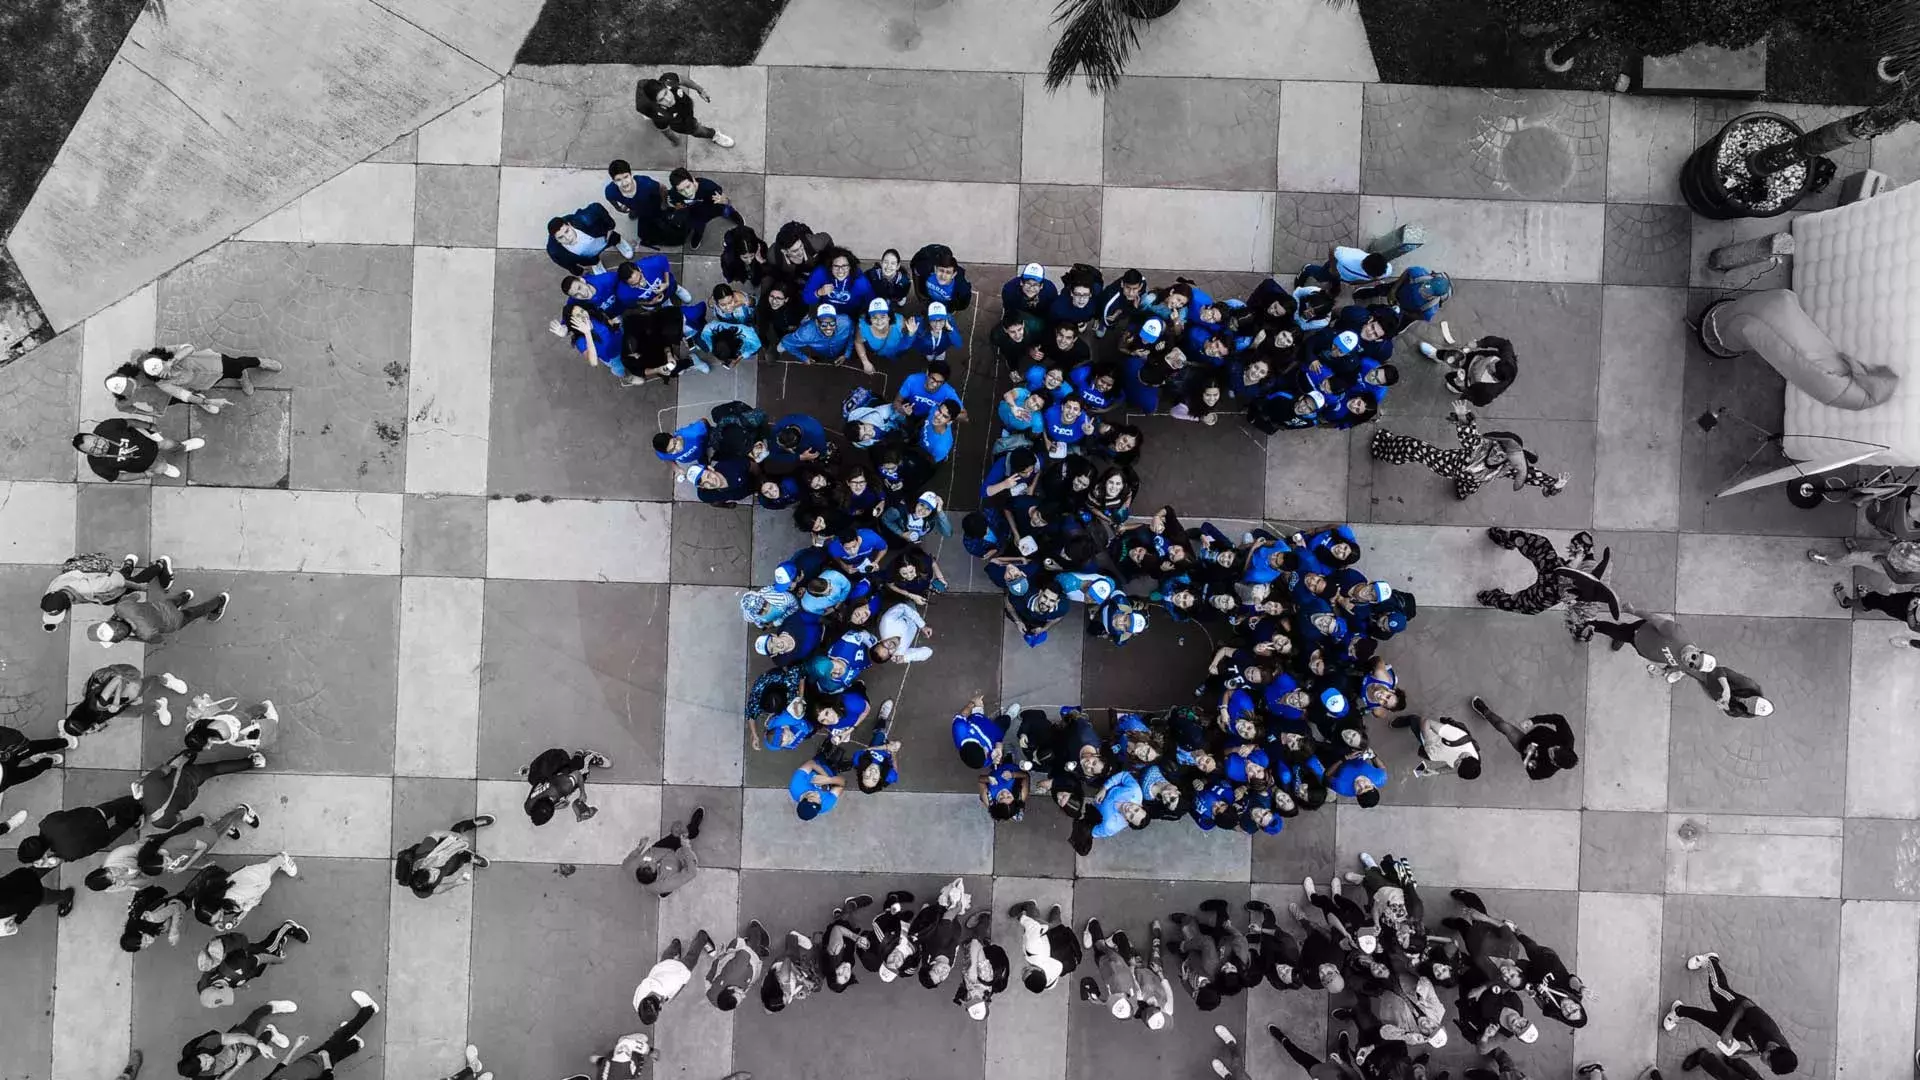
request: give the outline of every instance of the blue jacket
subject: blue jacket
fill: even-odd
[[[718,331],[725,329],[737,332],[741,343],[737,360],[752,359],[762,347],[762,343],[757,332],[752,326],[728,321],[710,320],[700,331],[697,339],[704,350],[711,353],[713,338]]]
[[[808,362],[839,360],[847,356],[851,348],[853,333],[851,320],[843,316],[835,321],[833,334],[828,335],[821,332],[816,318],[809,316],[793,331],[781,340],[778,350]]]
[[[819,420],[805,413],[790,413],[780,417],[772,423],[768,432],[775,434],[788,427],[798,428],[800,435],[799,444],[790,450],[782,448],[770,438],[770,460],[781,463],[789,463],[799,460],[799,455],[811,450],[824,456],[829,448],[826,432]]]
[[[863,274],[851,274],[845,282],[833,283],[830,269],[824,265],[814,269],[801,291],[801,298],[812,308],[823,302],[832,304],[844,319],[863,319],[869,302],[873,297],[871,286]],[[829,284],[833,286],[826,295],[818,295],[818,289]]]
[[[1123,399],[1123,390],[1118,379],[1110,390],[1102,392],[1092,387],[1091,382],[1094,373],[1091,365],[1082,365],[1069,372],[1068,379],[1082,401],[1086,411],[1104,412],[1120,404]]]
[[[593,255],[578,255],[564,247],[550,234],[547,239],[546,250],[551,260],[571,273],[580,273],[599,264],[598,252],[605,248],[607,238],[615,231],[615,222],[606,208],[595,202],[561,217],[582,234],[602,241]]]
[[[705,419],[699,419],[676,430],[673,434],[683,439],[683,448],[676,454],[656,450],[656,456],[664,461],[679,464],[692,464],[704,461],[711,429],[710,423]]]
[[[924,317],[910,342],[910,347],[931,359],[940,357],[950,350],[965,345],[960,332],[950,319],[937,320]],[[937,345],[932,337],[936,323],[940,326],[941,338]]]
[[[1029,300],[1021,289],[1023,278],[1016,276],[1003,284],[1002,293],[1003,310],[1008,312],[1019,311],[1043,318],[1047,316],[1059,294],[1057,288],[1051,280],[1042,280],[1037,297]]]
[[[998,724],[984,713],[973,712],[965,714],[956,714],[953,719],[951,729],[953,741],[956,751],[969,744],[979,745],[986,756],[990,757],[993,748],[1005,734]]]
[[[1049,322],[1081,324],[1095,319],[1099,314],[1098,308],[1101,290],[1096,288],[1086,305],[1077,305],[1073,302],[1071,291],[1060,291],[1046,309],[1046,315]]]

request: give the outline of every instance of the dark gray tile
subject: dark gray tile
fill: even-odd
[[[1613,552],[1606,577],[1620,596],[1642,610],[1655,611],[1672,611],[1675,605],[1678,546],[1678,535],[1674,533],[1646,532],[1602,532],[1595,533],[1597,546]]]
[[[1409,774],[1418,757],[1414,733],[1377,723],[1370,727],[1378,755],[1396,777],[1391,799],[1401,804],[1570,809],[1580,805],[1583,778],[1578,770],[1563,771],[1544,781],[1529,780],[1514,750],[1498,732],[1475,716],[1468,702],[1481,695],[1498,714],[1514,724],[1536,714],[1557,713],[1570,718],[1578,741],[1584,743],[1586,706],[1586,648],[1562,632],[1543,633],[1539,623],[1492,609],[1422,608],[1412,632],[1396,637],[1383,648],[1412,699],[1411,711],[1453,718],[1473,732],[1482,751],[1483,773],[1469,782],[1453,777],[1414,778]]]
[[[80,398],[82,331],[77,328],[55,338],[12,363],[0,367],[0,399],[7,407],[0,411],[0,479],[73,482],[80,459],[70,445]],[[83,417],[89,426],[109,417]]]
[[[949,722],[976,690],[982,693],[991,709],[1000,703],[1001,624],[1004,618],[1001,596],[950,593],[933,598],[928,609],[928,623],[937,635],[927,642],[935,651],[931,660],[908,667],[898,695],[891,736],[905,746],[926,748],[902,765],[901,790],[970,792],[976,790],[978,773],[965,767],[951,747]],[[885,673],[872,672],[866,680],[872,688],[890,685]],[[1079,633],[1079,627],[1067,620],[1060,632]]]
[[[951,981],[943,991],[927,992],[904,980],[887,986],[862,968],[856,973],[860,983],[842,994],[820,992],[794,1008],[767,1015],[756,1003],[734,1028],[734,1068],[767,1077],[794,1075],[794,1062],[831,1062],[830,1072],[847,1080],[895,1080],[909,1061],[915,1080],[984,1080],[986,1024],[975,1022],[951,1002]],[[866,892],[878,899],[891,889],[909,889],[921,903],[932,899],[946,880],[922,875],[859,875],[748,870],[740,875],[741,919],[758,918],[773,936],[777,946],[789,928],[816,936],[828,923],[831,910],[850,893]],[[983,877],[965,881],[976,909],[990,909],[992,902],[991,882]],[[994,1009],[1019,1009],[1024,989],[1014,986],[992,1004]],[[885,1038],[856,1037],[868,1030],[883,1007],[886,1026]]]
[[[1119,649],[1089,640],[1082,651],[1083,704],[1089,708],[1138,709],[1162,707],[1171,700],[1182,700],[1204,681],[1214,648],[1214,638],[1207,627],[1195,622],[1179,622],[1157,606],[1149,611],[1149,629]],[[1051,633],[1083,634],[1074,617],[1068,617]],[[1103,716],[1095,722],[1105,724]]]
[[[720,508],[696,502],[677,502],[673,511],[670,580],[677,584],[749,586],[752,550],[751,516],[739,508]]]
[[[1661,1001],[1707,1005],[1707,971],[1687,971],[1687,957],[1709,951],[1718,952],[1733,990],[1752,998],[1777,1021],[1800,1059],[1797,1074],[1814,1077],[1833,1076],[1841,904],[1838,900],[1690,895],[1670,895],[1666,898],[1662,936]],[[1684,1022],[1673,1036],[1660,1038],[1657,1064],[1667,1075],[1678,1075],[1679,1062],[1695,1047],[1711,1045],[1712,1036],[1698,1025]]]
[[[1030,801],[1022,821],[995,823],[993,846],[995,875],[1002,877],[1017,877],[1071,879],[1075,874],[1076,857],[1070,844],[1071,820],[1047,798],[1037,797]]]
[[[1441,315],[1459,342],[1486,335],[1505,337],[1512,342],[1521,373],[1510,388],[1491,404],[1476,411],[1485,430],[1493,420],[1516,419],[1593,421],[1596,415],[1601,336],[1602,287],[1598,285],[1455,280],[1455,295]],[[1400,416],[1446,417],[1454,397],[1440,376],[1441,369],[1417,352],[1420,340],[1443,345],[1439,324],[1417,323],[1399,338],[1394,359],[1404,378],[1389,394],[1386,423],[1395,423]],[[1550,310],[1553,318],[1539,317]]]
[[[739,787],[728,788],[668,785],[662,788],[661,834],[676,823],[685,823],[696,807],[704,809],[700,833],[693,844],[701,866],[737,868],[740,862],[742,826],[742,791]],[[721,936],[717,929],[714,936]]]
[[[1104,181],[1112,186],[1271,190],[1278,180],[1279,84],[1267,81],[1207,78],[1126,78],[1105,95],[1105,128]]]
[[[1368,448],[1374,433],[1364,432],[1354,439],[1353,478],[1370,483],[1370,521],[1389,523],[1471,525],[1498,524],[1526,528],[1583,528],[1592,521],[1595,427],[1592,423],[1563,421],[1499,421],[1500,428],[1516,432],[1539,458],[1537,467],[1550,474],[1570,473],[1570,485],[1558,496],[1544,498],[1540,488],[1529,486],[1515,493],[1508,478],[1487,484],[1465,501],[1456,498],[1453,483],[1413,461],[1399,466],[1370,460]],[[1376,429],[1417,437],[1443,449],[1459,447],[1455,426],[1442,418],[1388,417]],[[1481,427],[1491,431],[1493,420]]]
[[[603,1053],[618,1037],[639,1027],[630,1003],[634,986],[657,959],[657,910],[620,866],[557,867],[549,864],[495,863],[475,881],[469,1031],[475,1033],[512,1033],[512,1037],[479,1038],[490,1068],[502,1076],[566,1076],[578,1071],[591,1054]],[[543,1014],[566,1022],[528,1023],[528,1002],[540,1002]],[[692,989],[678,1008],[705,1008]]]
[[[288,772],[386,775],[391,772],[394,740],[399,579],[373,576],[182,571],[178,587],[193,588],[202,598],[222,590],[233,594],[229,610],[219,623],[200,622],[147,653],[148,670],[175,672],[193,688],[239,697],[244,703],[273,700],[282,720],[269,751],[272,768]],[[144,760],[150,768],[174,750],[172,739],[147,739]]]
[[[9,1077],[43,1077],[53,1075],[51,1060],[58,921],[52,908],[42,908],[22,924],[17,935],[8,940],[8,978],[0,983],[0,1013],[16,1019],[9,1025],[9,1038],[0,1044],[0,1074]],[[9,874],[18,866],[9,853],[6,861]]]
[[[646,584],[542,582],[490,580],[486,583],[479,744],[479,776],[508,779],[547,746],[587,747],[607,754],[615,764],[606,774],[611,782],[658,782],[661,776],[662,708],[666,664],[667,586]],[[543,717],[539,725],[529,725],[528,717]]]
[[[908,71],[778,67],[768,70],[767,171],[775,174],[956,181],[1019,181],[1023,82],[1018,75],[924,69]]]
[[[1076,262],[1098,264],[1101,238],[1102,200],[1100,187],[1027,184],[1021,187],[1018,257],[1023,261],[1039,261],[1055,274]]]
[[[1328,807],[1318,811],[1304,812],[1286,821],[1284,830],[1277,837],[1255,836],[1252,843],[1251,874],[1253,882],[1296,883],[1309,876],[1323,877],[1334,860],[1337,831],[1337,815]]]
[[[1801,510],[1789,503],[1779,484],[1722,499],[1715,494],[1741,480],[1789,463],[1771,437],[1783,429],[1785,379],[1769,366],[1749,355],[1726,360],[1712,358],[1689,333],[1683,393],[1681,456],[1680,526],[1683,531],[1780,535],[1841,536],[1851,534],[1855,513],[1845,504],[1825,504],[1813,510]],[[1689,317],[1696,317],[1717,294],[1696,289],[1689,297]],[[1703,429],[1698,421],[1709,413],[1715,421],[1711,430]]]
[[[192,989],[198,976],[194,960],[209,935],[197,925],[188,929],[179,948],[150,947],[132,959],[132,1046],[143,1048],[179,1046],[215,1025],[232,1024],[269,999],[290,999],[299,1003],[299,1012],[275,1025],[290,1036],[305,1032],[320,1039],[357,1010],[348,993],[360,988],[385,1003],[389,914],[393,876],[392,864],[386,859],[308,858],[299,859],[299,878],[277,877],[258,908],[247,917],[240,929],[258,939],[286,918],[295,918],[311,932],[312,943],[290,947],[287,960],[235,993],[235,1004],[214,1014],[202,1007]],[[342,1064],[341,1073],[377,1076],[382,1072],[386,1017],[376,1015],[361,1033],[367,1048]],[[220,857],[214,861],[232,870],[261,860],[247,857]],[[148,1048],[149,1066],[158,1055]]]
[[[1665,855],[1666,815],[1660,813],[1588,811],[1582,813],[1580,889],[1586,891],[1661,893],[1665,891]]]
[[[569,346],[545,329],[558,310],[555,267],[540,251],[500,251],[496,260],[489,467],[491,493],[613,498],[663,502],[671,499],[672,474],[660,465],[650,449],[652,435],[661,428],[660,411],[677,403],[677,386],[655,382],[639,387],[622,387],[605,368],[589,369]]]
[[[1673,811],[1839,816],[1843,811],[1847,757],[1851,635],[1844,620],[1685,616],[1681,623],[1701,647],[1730,667],[1754,676],[1776,708],[1769,718],[1730,719],[1719,712],[1696,685],[1683,681],[1673,689],[1669,791]]]
[[[624,65],[588,64],[515,68],[506,81],[501,151],[502,165],[512,165],[604,169],[611,160],[622,157],[640,170],[666,170],[685,163],[684,141],[677,147],[634,110],[634,91],[641,69]]]
[[[392,844],[396,852],[425,838],[430,832],[447,829],[452,825],[476,814],[477,785],[473,780],[447,778],[395,777],[393,781],[392,822]]]
[[[1685,206],[1631,204],[1609,204],[1606,209],[1602,280],[1609,284],[1663,286],[1683,286],[1688,283],[1691,261],[1692,215]]]
[[[260,488],[287,488],[290,483],[293,392],[285,389],[260,387],[251,397],[236,392],[228,395],[232,404],[217,414],[194,411],[188,421],[191,435],[207,439],[207,445],[188,456],[187,477],[194,485]]]
[[[498,167],[455,165],[418,165],[416,171],[414,243],[421,246],[470,247],[493,247],[496,241],[500,175]]]
[[[1578,894],[1570,891],[1480,889],[1475,891],[1494,917],[1509,920],[1539,943],[1556,951],[1571,967],[1578,953]],[[1531,1045],[1508,1039],[1502,1043],[1525,1075],[1547,1077],[1573,1075],[1573,1030],[1558,1022],[1540,1021],[1536,1010],[1530,1009],[1542,1035]],[[1459,1013],[1459,990],[1442,988],[1439,995],[1449,1011],[1449,1044],[1432,1055],[1434,1069],[1449,1068],[1457,1076],[1482,1061],[1452,1021]],[[1459,909],[1442,884],[1422,881],[1420,886],[1430,927],[1443,917],[1459,913]],[[1418,873],[1418,854],[1412,855]]]
[[[487,520],[486,500],[477,496],[427,495],[408,494],[403,503],[402,573],[408,575],[466,577],[484,577],[486,572]]]
[[[1920,901],[1920,839],[1920,821],[1849,817],[1845,822],[1842,895],[1851,900]]]
[[[1143,450],[1137,466],[1141,486],[1133,504],[1138,515],[1149,515],[1161,505],[1173,504],[1190,518],[1261,519],[1265,510],[1265,436],[1246,426],[1238,414],[1227,414],[1212,426],[1163,416],[1129,416],[1143,433]]]
[[[261,377],[263,386],[292,391],[292,484],[293,488],[396,492],[403,489],[411,311],[412,250],[388,246],[239,243],[220,245],[162,278],[158,286],[159,338],[281,360],[286,371]],[[223,386],[221,395],[237,400],[242,395]]]
[[[1353,243],[1358,235],[1358,194],[1280,192],[1276,197],[1273,263],[1276,275],[1286,281],[1308,263],[1324,263],[1333,246]]]
[[[126,554],[147,555],[150,531],[151,488],[146,485],[85,483],[77,486],[76,525],[76,545],[83,550],[107,550],[115,557]]]
[[[1599,201],[1605,199],[1609,108],[1605,94],[1583,91],[1485,89],[1377,84],[1364,88],[1361,189],[1370,194],[1515,199]]]

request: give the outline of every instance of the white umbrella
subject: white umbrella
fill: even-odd
[[[1870,449],[1832,459],[1805,463],[1795,462],[1753,477],[1720,491],[1717,496],[1723,498],[1793,479],[1820,474],[1860,462],[1874,456],[1889,448],[1879,445],[1868,444]]]

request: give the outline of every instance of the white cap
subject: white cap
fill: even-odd
[[[966,1011],[970,1018],[977,1021],[984,1021],[988,1015],[988,1006],[986,1002],[974,1002],[967,1006]]]
[[[687,481],[697,486],[700,480],[708,470],[708,466],[694,465],[688,468],[685,474]]]
[[[1528,1027],[1517,1036],[1522,1043],[1531,1044],[1537,1042],[1540,1036],[1539,1028],[1537,1024],[1533,1024],[1529,1021]]]
[[[141,361],[141,369],[150,377],[158,377],[164,371],[166,360],[160,357],[148,356]]]
[[[1110,1004],[1110,1012],[1118,1019],[1129,1019],[1132,1014],[1132,1006],[1130,1000],[1124,996],[1119,996],[1114,998]]]
[[[120,375],[110,375],[104,381],[105,388],[111,393],[118,394],[127,392],[131,387],[131,380],[128,376]]]
[[[943,302],[935,301],[929,304],[926,315],[930,318],[944,318],[948,317],[948,308]]]
[[[838,313],[832,304],[828,303],[823,303],[818,305],[814,313],[815,318],[826,317],[837,317]]]
[[[1166,1025],[1166,1018],[1165,1013],[1157,1010],[1145,1018],[1146,1025],[1152,1030],[1158,1031],[1163,1029]]]
[[[1044,267],[1038,263],[1029,263],[1024,266],[1020,275],[1023,279],[1044,281],[1046,277]]]
[[[1448,1035],[1445,1028],[1437,1029],[1427,1040],[1427,1045],[1434,1049],[1444,1048],[1448,1042]]]
[[[1698,668],[1703,673],[1710,673],[1717,669],[1717,659],[1711,654],[1702,651],[1698,655]]]
[[[876,297],[868,304],[867,311],[868,315],[887,312],[891,309],[888,301],[883,298]]]
[[[102,621],[94,624],[89,630],[89,637],[104,645],[111,645],[113,641],[113,629],[110,623]]]
[[[1128,613],[1123,622],[1124,631],[1131,634],[1143,633],[1147,626],[1147,617],[1143,614],[1138,612]]]
[[[943,505],[941,497],[933,491],[928,491],[921,494],[916,501],[920,504],[926,505],[932,510],[937,511],[941,509]]]

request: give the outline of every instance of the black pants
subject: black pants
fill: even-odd
[[[179,608],[182,616],[182,628],[211,614],[221,603],[218,593],[196,604],[186,604],[187,597],[184,592],[166,598],[167,602]]]
[[[153,563],[123,575],[132,583],[141,584],[157,580],[163,590],[171,587],[173,577],[163,564]]]
[[[1714,1080],[1762,1080],[1760,1072],[1743,1059],[1725,1057],[1710,1048],[1701,1048],[1688,1055],[1693,1067],[1698,1069]]]
[[[310,1053],[315,1055],[324,1054],[329,1070],[336,1068],[341,1061],[356,1051],[350,1041],[376,1014],[375,1008],[359,1008],[355,1014],[337,1028],[320,1047]]]
[[[1748,999],[1731,991],[1724,971],[1717,957],[1709,957],[1708,986],[1713,1009],[1709,1010],[1693,1006],[1681,1005],[1674,1010],[1676,1015],[1706,1027],[1718,1037],[1732,1020],[1734,1011]]]
[[[177,781],[171,781],[165,776],[143,786],[142,806],[150,816],[151,824],[163,828],[170,828],[178,822],[179,817],[197,798],[201,786],[211,778],[250,770],[254,767],[248,757],[216,762],[185,764],[178,769]]]
[[[1884,614],[1904,623],[1914,594],[1909,592],[1886,593],[1870,591],[1860,594],[1853,602],[1860,609]]]
[[[1646,623],[1644,619],[1636,619],[1630,622],[1593,621],[1589,624],[1595,632],[1602,635],[1623,646],[1632,646],[1638,629]]]
[[[45,757],[28,762],[17,762],[0,765],[0,792],[28,782],[55,766],[55,761]],[[65,743],[61,740],[35,740],[27,745],[33,747],[48,743],[53,744],[50,750],[64,749]]]
[[[709,126],[701,125],[690,109],[684,110],[677,109],[667,117],[656,116],[652,118],[657,129],[703,139],[712,139],[716,133],[715,129]]]
[[[244,371],[261,367],[260,360],[257,356],[235,356],[222,354],[222,380],[238,380]]]

